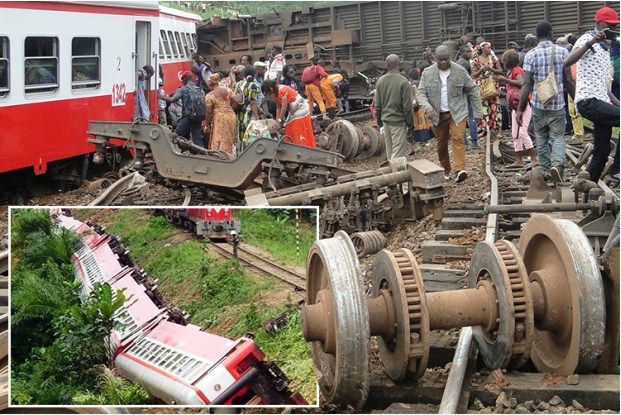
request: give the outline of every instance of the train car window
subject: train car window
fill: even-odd
[[[185,33],[186,40],[189,50],[189,55],[190,57],[194,55],[195,52],[196,54],[196,50],[194,47],[191,36],[189,33]]]
[[[158,56],[159,54],[159,59],[161,62],[164,58],[164,51],[163,44],[163,40],[160,36],[159,43],[159,51]]]
[[[0,96],[4,96],[10,91],[9,84],[9,41],[8,37],[0,37]]]
[[[165,53],[168,60],[172,59],[172,54],[170,44],[166,33],[164,30],[160,30],[160,34],[162,42],[164,46]]]
[[[180,57],[181,58],[185,57],[187,58],[188,57],[184,50],[183,45],[180,38],[179,32],[174,32],[175,37],[179,53]]]
[[[187,39],[185,33],[180,33],[181,39],[183,46],[185,55],[187,58],[191,57],[190,47],[188,45]]]
[[[58,87],[58,38],[54,37],[26,37],[24,50],[25,62],[24,66],[25,70],[25,89],[27,93],[36,92],[55,91]]]
[[[179,53],[174,39],[173,32],[171,31],[167,31],[168,35],[173,54],[173,57],[177,59],[179,58]]]
[[[197,41],[197,35],[194,33],[192,33],[192,37],[193,45],[195,51],[198,52]]]
[[[72,89],[95,88],[99,86],[101,82],[100,61],[100,39],[88,37],[77,37],[72,39]]]

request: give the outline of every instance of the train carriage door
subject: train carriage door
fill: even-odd
[[[135,50],[134,54],[135,66],[135,73],[146,65],[150,65],[155,68],[151,58],[151,22],[143,21],[136,21],[135,42]],[[150,81],[145,83],[145,97],[148,104],[150,113],[153,115],[156,110],[153,104],[152,93],[152,85],[157,76],[153,76]],[[139,102],[138,93],[139,95],[138,79],[135,75],[136,82],[135,87],[136,94],[135,115],[139,114],[138,108]]]

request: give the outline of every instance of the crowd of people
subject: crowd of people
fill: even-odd
[[[524,167],[523,151],[528,153],[531,167],[541,166],[545,177],[559,183],[564,179],[566,142],[584,138],[583,117],[593,124],[594,151],[588,170],[591,180],[599,181],[611,150],[612,127],[619,127],[619,34],[613,31],[619,23],[618,13],[610,7],[601,7],[594,16],[595,27],[580,36],[568,34],[555,40],[550,22],[542,21],[535,27],[535,33],[526,36],[522,47],[513,41],[499,59],[490,43],[480,36],[473,43],[465,37],[453,63],[450,49],[444,45],[424,50],[423,59],[401,72],[398,55],[389,55],[386,60],[388,72],[377,81],[374,102],[377,121],[385,136],[388,158],[400,157],[407,154],[407,142],[411,137],[415,126],[412,120],[420,119],[422,114],[430,122],[437,141],[438,157],[448,179],[452,176],[457,183],[466,179],[465,148],[478,146],[478,142],[489,130],[494,138],[504,129],[510,131],[517,160],[508,167]],[[608,174],[612,180],[619,181],[619,146]],[[454,160],[451,165],[448,149],[450,141]]]
[[[427,130],[438,139],[438,157],[447,177],[462,183],[467,177],[465,148],[478,146],[479,141],[488,131],[495,137],[503,130],[510,131],[517,160],[508,167],[525,167],[523,152],[529,155],[530,167],[541,166],[546,176],[557,182],[564,179],[566,141],[583,139],[582,117],[592,121],[594,140],[593,158],[588,169],[592,180],[597,181],[605,167],[611,147],[612,127],[619,126],[619,42],[610,32],[619,22],[617,13],[611,7],[603,7],[594,15],[595,27],[580,36],[568,34],[554,40],[552,27],[548,21],[539,22],[534,33],[526,36],[521,48],[516,41],[498,58],[492,44],[479,36],[474,42],[463,37],[458,52],[442,44],[434,50],[426,47],[422,59],[403,72],[399,56],[392,54],[386,58],[387,72],[377,80],[373,102],[374,115],[384,135],[388,159],[414,154],[408,143],[417,131]],[[335,60],[331,73],[326,72],[324,61],[313,57],[298,79],[295,66],[288,64],[279,46],[274,46],[266,57],[254,62],[252,56],[245,55],[227,71],[216,72],[201,55],[196,55],[192,70],[181,74],[182,85],[173,96],[167,96],[160,90],[160,122],[171,126],[177,134],[191,139],[195,145],[234,154],[239,151],[252,139],[248,133],[253,124],[268,116],[287,141],[315,148],[315,141],[311,118],[316,109],[320,119],[333,119],[339,111],[348,110],[349,85],[347,73]],[[612,179],[619,180],[619,147],[609,173]],[[138,74],[140,81],[152,76],[153,68],[146,68]],[[449,142],[452,148],[453,162],[449,158]]]
[[[171,97],[165,94],[160,80],[159,101],[159,123],[168,126],[179,135],[192,140],[195,145],[213,150],[219,150],[234,155],[252,140],[250,132],[254,122],[267,118],[272,118],[277,129],[283,133],[286,141],[312,147],[316,146],[311,120],[316,105],[322,119],[333,119],[339,111],[349,110],[347,72],[335,65],[334,73],[326,73],[322,59],[313,59],[298,79],[295,66],[287,63],[279,46],[273,46],[267,57],[254,62],[251,55],[242,55],[238,65],[233,66],[227,71],[215,71],[202,55],[195,55],[192,70],[181,73],[181,85]],[[138,75],[140,80],[145,79],[146,70],[142,70]],[[198,103],[202,98],[204,105]]]

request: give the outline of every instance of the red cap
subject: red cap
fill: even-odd
[[[620,21],[617,12],[613,9],[609,7],[601,7],[596,13],[594,19],[596,21],[602,21],[611,24],[618,24]]]
[[[192,76],[192,73],[191,72],[186,70],[187,71],[183,71],[180,76],[180,78],[182,81],[184,77],[188,75],[191,76]]]

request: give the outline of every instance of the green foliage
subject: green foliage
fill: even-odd
[[[88,395],[93,402],[111,404],[131,404],[146,403],[148,396],[145,391],[135,385],[121,383],[99,368],[102,364],[109,363],[108,340],[115,323],[114,316],[127,299],[122,290],[113,291],[109,284],[96,285],[81,305],[79,300],[80,282],[75,280],[75,273],[72,258],[78,239],[74,233],[65,229],[59,229],[50,218],[49,211],[28,209],[17,211],[13,218],[12,239],[14,266],[11,271],[12,287],[11,351],[12,357],[12,402],[16,404],[73,404],[74,397],[86,404]]]
[[[200,6],[203,2],[191,2],[189,8],[176,2],[162,1],[160,3],[169,7],[200,14],[205,19],[213,16],[228,17],[235,17],[239,14],[248,15],[257,15],[261,14],[272,13],[274,9],[278,11],[294,10],[298,10],[309,7],[319,7],[338,4],[337,2],[319,1],[314,2],[290,1],[264,2],[266,1],[216,1],[208,2],[204,14]]]
[[[48,261],[52,261],[58,265],[66,264],[71,262],[78,239],[74,232],[64,228],[58,230],[50,235],[45,235],[39,232],[31,234],[26,240],[26,245],[21,257],[21,260],[27,265],[36,268],[41,266]]]
[[[73,397],[72,403],[76,405],[138,405],[143,404],[149,400],[149,394],[139,383],[132,383],[121,377],[113,370],[105,366],[99,366],[100,374],[99,374],[97,387],[98,393],[87,392],[79,394]]]
[[[305,267],[307,253],[316,239],[316,228],[314,220],[311,225],[303,221],[296,231],[295,209],[256,209],[252,210],[242,209],[239,214],[242,223],[240,237],[243,242],[262,248],[283,263],[300,267]]]
[[[68,308],[51,322],[55,340],[48,346],[31,349],[32,356],[16,367],[13,377],[21,381],[13,385],[13,402],[20,404],[72,404],[73,396],[86,394],[90,390],[96,391],[109,384],[101,383],[100,365],[108,363],[109,355],[107,347],[109,336],[116,323],[113,317],[127,299],[121,289],[113,293],[109,284],[96,284],[82,305],[74,305]],[[105,399],[104,395],[96,399]],[[115,401],[108,404],[117,404]],[[134,396],[133,391],[129,396]]]
[[[198,240],[187,240],[175,245],[161,243],[159,244],[152,244],[141,257],[143,260],[147,260],[149,265],[148,271],[152,274],[160,277],[169,279],[169,283],[178,284],[201,274],[203,269],[206,256],[202,243]],[[141,259],[140,264],[144,263]]]
[[[24,247],[28,237],[33,234],[41,234],[44,236],[50,236],[52,232],[53,224],[48,210],[38,209],[16,209],[12,210],[12,216],[11,237],[13,249],[19,249]]]

